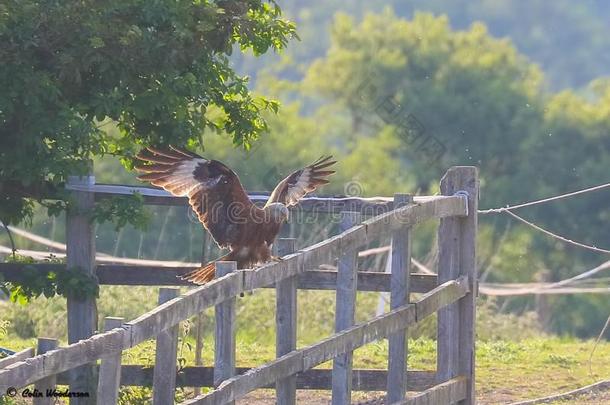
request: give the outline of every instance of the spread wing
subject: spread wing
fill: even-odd
[[[170,146],[168,149],[161,150],[149,147],[139,152],[137,158],[146,164],[136,166],[136,170],[144,174],[139,175],[138,179],[163,188],[174,195],[188,197],[189,203],[200,221],[211,234],[220,247],[228,247],[232,244],[237,242],[240,236],[240,228],[246,224],[251,215],[260,209],[255,206],[248,197],[236,174],[228,167],[219,161],[209,160],[191,152]]]
[[[267,204],[279,202],[289,206],[295,205],[305,195],[313,191],[319,186],[329,183],[328,177],[336,172],[327,169],[336,163],[331,156],[318,158],[318,160],[302,169],[295,171],[279,183],[271,194]]]

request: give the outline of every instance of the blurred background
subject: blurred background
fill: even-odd
[[[225,162],[237,172],[248,190],[270,191],[284,175],[328,152],[339,158],[338,172],[321,194],[369,196],[391,196],[396,192],[437,194],[440,177],[451,165],[477,165],[481,175],[481,209],[494,208],[556,195],[610,181],[610,4],[603,1],[557,1],[428,0],[424,1],[284,0],[278,2],[286,17],[296,22],[300,41],[292,40],[285,52],[257,57],[235,51],[231,61],[239,73],[249,77],[252,91],[281,101],[279,114],[269,114],[270,133],[263,135],[248,152],[234,148],[228,135],[203,133],[204,156]],[[563,280],[604,263],[609,256],[565,244],[501,214],[480,215],[478,264],[482,282],[497,283],[553,282]],[[597,336],[610,312],[607,294],[532,295],[502,296],[482,293],[480,301],[479,338],[521,337],[533,334],[555,334],[587,338]],[[97,251],[123,257],[196,262],[213,259],[219,254],[186,207],[148,207],[151,219],[145,232],[128,226],[117,231],[111,224],[97,226]],[[610,249],[610,190],[606,189],[551,203],[522,209],[517,213],[545,229],[586,244]],[[43,315],[49,311],[65,311],[63,298],[37,299],[37,305],[3,307],[4,317],[21,337],[65,334],[65,319]],[[101,287],[100,314],[132,318],[155,306],[156,297],[146,288]],[[300,292],[304,294],[299,339],[307,341],[333,331],[333,294],[322,292]],[[265,291],[240,299],[240,332],[245,336],[273,332],[272,308],[271,292]],[[338,231],[335,217],[319,215],[312,219],[293,219],[282,235],[296,237],[301,248]],[[134,173],[126,171],[115,158],[108,157],[94,162],[97,183],[137,184]],[[435,223],[418,228],[413,256],[431,269],[435,269]],[[41,208],[28,230],[57,242],[65,242],[64,217],[48,217]],[[364,320],[379,309],[379,294],[360,295],[358,319]],[[359,267],[384,271],[386,256],[382,254],[362,258]],[[17,248],[45,250],[44,246],[14,234]],[[608,287],[609,277],[602,272],[586,286]],[[411,332],[432,336],[433,322]],[[0,246],[11,246],[5,233],[1,233]],[[318,311],[323,301],[328,311]],[[104,130],[116,131],[111,123]]]

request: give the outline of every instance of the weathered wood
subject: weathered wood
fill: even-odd
[[[293,351],[278,359],[256,368],[241,376],[237,376],[227,380],[213,392],[193,399],[189,404],[207,404],[222,403],[239,399],[254,389],[262,387],[281,377],[310,369],[341,354],[345,353],[388,335],[416,321],[416,311],[414,303],[389,312],[364,323],[335,334],[328,338],[307,347]]]
[[[390,308],[395,309],[408,304],[410,287],[409,279],[410,271],[411,245],[410,228],[406,225],[392,233],[391,252],[391,277]],[[406,328],[388,336],[388,366],[387,397],[386,402],[390,404],[404,399],[407,389],[407,332]],[[404,194],[396,194],[394,198],[394,207],[401,208],[412,203],[412,196]]]
[[[357,286],[357,246],[352,244],[350,249],[345,249],[339,258],[338,265],[336,289],[335,332],[339,332],[350,327],[354,324]],[[351,392],[353,355],[351,351],[334,357],[333,364],[332,393],[332,405],[351,404]],[[350,212],[341,212],[341,230],[345,232],[360,222],[360,213]]]
[[[315,270],[310,270],[298,276],[298,289],[325,290],[335,290],[337,285],[337,271]],[[358,271],[357,276],[357,291],[383,292],[389,292],[391,276],[389,273],[364,271]],[[410,279],[411,283],[411,293],[424,293],[428,292],[437,286],[436,275],[420,273],[411,273]]]
[[[342,246],[342,239],[344,233],[337,235],[299,250],[299,254],[303,256],[303,263],[302,265],[303,269],[311,268],[315,268],[322,264],[335,264],[343,249],[341,248],[347,248],[347,246]],[[360,234],[366,236],[366,229],[363,227],[357,227]]]
[[[9,387],[22,387],[30,384],[42,378],[68,370],[90,362],[103,356],[111,355],[131,346],[129,324],[124,324],[122,328],[99,334],[88,339],[25,361],[18,362],[0,370],[0,392],[4,391]],[[353,327],[318,344],[301,350],[303,352],[304,369],[308,369],[322,362],[330,360],[337,355],[356,348],[402,328],[414,322],[417,317],[416,310],[417,302],[399,310],[390,312],[363,324]],[[459,283],[455,281],[449,281],[427,295],[426,300],[438,302],[438,305],[444,305],[443,300],[437,300],[436,295],[443,295],[446,289],[454,290]],[[180,299],[175,299],[163,305],[175,302]]]
[[[231,379],[235,374],[235,355],[236,351],[235,342],[235,332],[236,298],[234,296],[215,306],[215,356],[214,383],[215,387],[219,386],[226,380]],[[236,271],[237,267],[237,262],[216,262],[216,277],[221,277]],[[232,403],[232,401],[228,400],[220,403]]]
[[[28,348],[14,354],[4,358],[0,359],[0,370],[14,363],[22,361],[35,355],[35,348]]]
[[[439,245],[439,283],[466,275],[470,293],[458,302],[443,309],[438,315],[438,337],[437,342],[438,350],[437,365],[439,382],[447,381],[459,375],[468,376],[466,399],[460,404],[469,405],[475,404],[474,383],[474,327],[477,269],[476,271],[476,239],[478,196],[478,171],[476,167],[452,167],[441,180],[441,193],[447,196],[466,191],[467,197],[457,196],[467,202],[468,216],[459,218],[446,218],[441,220],[438,237]]]
[[[361,197],[331,196],[318,195],[320,196],[310,196],[302,198],[297,206],[290,208],[307,212],[316,212],[339,213],[343,211],[359,212],[368,216],[375,216],[393,209],[392,198],[383,196],[366,198]],[[94,193],[96,199],[109,198],[113,196],[130,195],[137,193],[144,197],[144,203],[150,205],[188,205],[188,199],[184,197],[176,197],[161,189],[153,187],[106,184],[96,184],[92,186],[67,185],[67,189],[78,191],[86,191]],[[40,198],[56,199],[58,195],[53,190],[53,186],[49,184],[47,190],[23,190],[22,186],[14,192],[22,192],[22,195]],[[257,204],[264,204],[269,198],[269,192],[252,191],[248,193],[250,199]],[[416,196],[415,202],[427,201],[437,196]]]
[[[352,391],[383,391],[386,389],[387,377],[387,370],[359,369],[352,369]],[[324,369],[313,369],[306,370],[297,374],[297,389],[327,390],[331,387],[332,379],[332,370]],[[435,371],[408,371],[408,389],[411,391],[422,391],[430,387],[435,383]]]
[[[49,376],[63,372],[94,361],[104,356],[119,352],[129,345],[129,332],[123,328],[95,335],[88,339],[71,344],[65,347],[12,364],[0,371],[0,392],[5,392],[8,387],[22,387]],[[95,396],[95,393],[88,392],[90,396]]]
[[[272,285],[285,278],[290,277],[305,272],[305,269],[317,268],[320,264],[333,264],[340,255],[343,249],[346,249],[353,245],[359,246],[366,241],[366,228],[363,226],[357,226],[340,234],[300,250],[297,253],[284,257],[282,262],[276,263],[270,263],[262,266],[254,270],[246,271],[244,277],[244,284],[246,289],[250,290],[267,286]]]
[[[52,272],[66,271],[66,264],[42,264],[44,263],[36,264],[12,263],[0,263],[0,273],[5,281],[10,281],[21,282],[26,281],[26,277],[23,272],[26,268],[35,270],[41,274],[45,274]]]
[[[90,214],[94,205],[94,193],[83,191],[75,191],[72,195],[74,205],[70,205],[66,217],[66,256],[67,268],[71,271],[80,271],[90,275],[95,275],[95,238],[93,226],[90,219]],[[97,326],[97,311],[95,298],[91,297],[83,299],[68,295],[67,302],[68,334],[68,342],[72,343],[88,338],[94,334]],[[97,376],[93,374],[93,369],[91,365],[76,368],[72,371],[73,379],[70,385],[70,391],[88,393],[90,397],[70,397],[70,405],[96,404],[95,396],[97,388]],[[81,177],[69,176],[68,185],[84,186],[89,187],[94,185],[96,179],[92,176]]]
[[[179,323],[159,333],[156,342],[155,360],[153,386],[153,405],[157,405],[170,404],[174,402],[175,382],[177,358],[177,347],[178,343]],[[159,293],[158,304],[161,305],[179,296],[179,288],[160,288]]]
[[[118,395],[120,387],[121,373],[121,352],[116,353],[105,357],[102,357],[99,369],[99,378],[97,396],[99,404],[116,404],[118,400]],[[124,319],[119,317],[105,317],[104,330],[109,331],[117,328],[121,328],[123,323]]]
[[[203,364],[202,354],[203,348],[203,326],[204,314],[200,314],[196,316],[195,324],[196,328],[195,335],[195,366],[202,366]],[[196,396],[200,394],[201,392],[199,387],[194,387],[194,395]]]
[[[310,369],[337,356],[394,333],[416,322],[416,303],[407,305],[335,334],[328,338],[307,347],[294,351],[266,364],[251,370],[246,374],[234,377],[226,381],[213,392],[193,399],[189,404],[212,404],[217,402],[221,403],[238,399],[255,389],[265,386],[281,376],[281,377]],[[437,288],[433,294],[429,295],[429,299],[434,300],[434,295],[444,295],[446,290],[455,288],[458,282],[452,280]],[[442,300],[437,301],[442,304]]]
[[[203,364],[202,354],[203,350],[203,328],[204,314],[200,313],[195,316],[196,318],[195,347],[195,366],[202,366]],[[208,261],[207,254],[208,249],[209,251],[209,246],[212,241],[208,233],[204,231],[202,237],[201,260],[201,265],[205,266]],[[195,387],[193,392],[194,396],[200,395],[201,391],[200,387]]]
[[[293,351],[264,365],[250,369],[241,376],[236,376],[224,381],[216,390],[209,394],[201,397],[202,398],[192,403],[208,404],[210,405],[231,403],[235,400],[241,398],[250,392],[262,386],[267,385],[281,377],[293,375],[302,370],[302,354],[297,351]]]
[[[386,389],[387,375],[386,370],[366,369],[352,369],[352,389],[356,391],[382,391]],[[189,366],[182,369],[176,376],[176,387],[213,387],[213,367],[197,367]],[[330,390],[332,381],[332,369],[312,369],[297,373],[297,390]],[[153,367],[140,365],[123,365],[121,369],[121,386],[141,386],[152,387],[153,381]],[[436,377],[434,371],[408,371],[408,391],[423,391],[433,386]],[[68,379],[65,373],[58,375],[58,384],[66,384]],[[252,369],[239,366],[236,371],[239,376]],[[267,389],[276,387],[273,382],[262,387]]]
[[[467,394],[467,386],[468,378],[461,376],[437,385],[398,403],[400,404],[409,405],[425,405],[448,404],[452,404],[457,403],[465,399]]]
[[[181,296],[165,303],[129,322],[124,325],[129,328],[131,340],[128,347],[132,347],[146,340],[158,335],[161,331],[195,315],[206,309],[224,301],[229,297],[234,297],[244,291],[243,286],[243,275],[241,271],[237,271],[230,274],[217,278],[206,284],[188,291]]]
[[[292,208],[294,210],[301,210],[305,212],[338,213],[342,211],[357,211],[370,216],[377,215],[391,209],[392,200],[382,197],[365,198],[353,197],[313,197],[311,196],[302,198],[297,206]],[[96,200],[99,199],[109,198],[113,196],[130,195],[137,193],[143,196],[145,204],[154,205],[188,205],[188,199],[183,197],[176,197],[165,191],[157,188],[102,184],[96,184],[92,187],[80,186],[69,186],[68,188],[72,190],[90,191],[95,193]],[[249,196],[251,200],[258,204],[263,204],[269,199],[269,194],[262,192],[250,192]]]
[[[283,257],[282,262],[271,262],[263,265],[255,269],[244,271],[243,280],[243,286],[245,291],[253,290],[258,288],[267,287],[274,288],[277,282],[295,275],[304,272],[303,263],[303,255],[299,253],[295,253]]]
[[[55,402],[52,396],[46,396],[47,390],[51,391],[55,389],[56,383],[56,375],[51,375],[36,382],[34,389],[43,395],[34,397],[33,402],[34,405],[49,405]],[[42,354],[55,349],[58,347],[58,339],[38,338],[37,354]]]
[[[368,220],[362,223],[367,226],[367,237],[374,238],[405,227],[413,226],[432,218],[444,218],[456,216],[464,216],[468,213],[466,203],[463,198],[456,196],[439,196],[429,200],[420,202],[415,199],[414,203],[375,217]]]
[[[195,269],[195,267],[136,266],[130,265],[98,264],[97,269],[97,275],[100,285],[183,286],[193,286],[190,282],[177,278],[182,274]],[[297,289],[324,290],[335,290],[337,283],[337,271],[331,270],[307,270],[297,276]],[[359,291],[390,292],[390,274],[363,269],[359,269],[357,287]],[[437,286],[436,275],[421,273],[411,273],[410,279],[411,285],[411,293],[425,293]],[[14,263],[0,263],[0,272],[6,281],[23,281],[22,271],[27,265]],[[42,273],[65,271],[65,265],[57,264],[36,264],[27,266],[33,268]],[[275,285],[267,285],[262,288],[275,288]]]
[[[296,349],[297,329],[297,277],[293,276],[285,279],[276,284],[276,357],[280,357]],[[276,383],[276,404],[281,405],[296,404],[296,377],[292,375],[285,378],[278,379]],[[280,257],[294,253],[295,247],[296,239],[292,238],[286,238],[284,239],[279,239],[274,243],[275,254]]]
[[[415,303],[416,309],[416,317],[418,323],[423,320],[428,316],[436,312],[441,308],[446,307],[469,294],[470,290],[468,280],[464,275],[455,280],[450,280],[442,284],[424,295]]]
[[[179,322],[215,305],[221,307],[235,300],[236,295],[246,290],[284,283],[290,280],[312,286],[318,285],[333,288],[345,285],[342,280],[343,272],[305,271],[323,264],[332,263],[347,251],[353,250],[377,236],[399,230],[405,225],[411,226],[429,218],[466,214],[466,202],[462,197],[444,196],[416,199],[416,204],[377,217],[327,240],[288,256],[281,263],[271,263],[256,270],[236,271],[190,291],[182,297],[174,299],[118,329],[102,334],[53,352],[14,364],[0,371],[0,393],[4,383],[18,382],[10,385],[22,386],[38,379],[90,362],[95,359],[119,353],[123,350],[158,334],[167,328],[176,328]],[[419,303],[401,307],[361,325],[350,328],[328,339],[304,349],[292,351],[269,364],[251,370],[242,377],[231,377],[212,393],[196,400],[228,402],[241,397],[254,388],[262,386],[271,386],[278,378],[297,373],[352,350],[371,341],[397,332],[426,315],[438,307],[445,305],[461,293],[462,283],[473,282],[474,278],[463,278],[460,282],[450,281],[432,291]],[[364,287],[372,291],[388,290],[390,282],[386,274],[360,274],[357,278],[365,281]],[[229,342],[233,347],[233,355],[220,356],[234,363],[234,332],[232,323],[222,322],[226,334],[232,335],[232,340],[217,336],[217,342]],[[437,283],[434,275],[419,278],[427,286],[421,291],[428,291]],[[215,366],[216,377],[228,366]],[[171,269],[164,269],[163,277],[174,276]],[[408,277],[408,262],[402,270],[402,275]],[[100,275],[113,267],[101,268]],[[234,371],[222,377],[226,378],[234,375]],[[340,310],[337,317],[348,312]],[[188,269],[182,268],[174,270],[182,272]],[[215,378],[215,385],[219,383],[219,378]],[[137,283],[133,277],[129,282]],[[473,287],[464,291],[475,291]]]

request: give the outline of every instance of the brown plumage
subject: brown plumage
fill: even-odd
[[[238,176],[228,167],[219,161],[206,159],[194,153],[170,146],[166,149],[147,148],[138,154],[137,158],[146,164],[135,166],[142,174],[137,178],[163,188],[176,196],[188,197],[189,203],[203,225],[210,233],[219,247],[231,249],[229,253],[216,261],[236,261],[238,269],[249,268],[257,264],[267,261],[271,258],[271,246],[288,214],[287,207],[296,205],[300,199],[320,186],[328,183],[327,177],[335,172],[329,169],[335,162],[331,156],[321,158],[302,169],[295,171],[278,184],[264,207],[260,208],[252,203],[240,182]],[[197,284],[204,284],[214,278],[214,261],[184,275],[181,277]]]

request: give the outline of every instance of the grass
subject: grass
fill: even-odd
[[[479,343],[477,350],[477,392],[482,401],[487,399],[491,403],[502,403],[506,400],[516,400],[540,397],[570,390],[602,380],[610,378],[610,343],[604,343],[597,347],[591,366],[591,374],[589,368],[589,356],[593,346],[593,341],[582,341],[571,339],[549,338],[538,338],[517,342],[498,341]],[[565,403],[583,403],[579,401]]]
[[[477,310],[477,361],[476,380],[478,401],[482,404],[501,404],[571,390],[610,377],[610,342],[602,342],[597,349],[590,374],[588,360],[594,342],[572,339],[542,336],[536,327],[537,321],[531,314],[515,315],[499,313],[492,302],[481,300]],[[36,346],[35,336],[58,337],[65,345],[65,299],[57,297],[51,299],[37,299],[31,304],[24,307],[0,301],[0,313],[6,322],[0,319],[0,347],[16,350]],[[238,299],[237,318],[237,366],[256,366],[275,358],[275,298],[272,290],[262,290]],[[299,291],[298,346],[303,347],[330,335],[334,321],[334,292]],[[121,316],[128,320],[156,306],[157,289],[145,287],[117,287],[103,286],[98,302],[99,318],[106,316]],[[432,370],[436,367],[436,343],[429,338],[435,334],[434,316],[410,330],[408,365],[411,369]],[[387,341],[383,340],[368,345],[355,351],[354,367],[384,369],[387,365]],[[182,322],[178,355],[186,365],[194,365],[194,326],[192,322]],[[154,341],[148,341],[124,353],[122,363],[152,365],[154,361]],[[203,313],[204,336],[203,364],[210,366],[213,362],[213,308]],[[359,293],[357,321],[361,322],[374,316],[379,297],[377,293]],[[133,387],[122,389],[122,404],[149,404],[150,390]],[[565,404],[610,403],[609,397],[607,402],[581,399],[560,403]],[[320,367],[331,367],[330,361]],[[317,402],[305,397],[304,402]]]
[[[476,354],[477,364],[476,375],[477,395],[480,404],[499,404],[548,395],[573,389],[610,377],[610,343],[601,343],[598,347],[592,363],[592,373],[589,372],[588,358],[593,345],[592,341],[556,338],[530,338],[519,342],[499,340],[478,342]],[[237,336],[237,366],[248,366],[259,365],[274,358],[275,354],[273,345],[262,345],[253,341],[250,337]],[[426,338],[409,340],[409,367],[413,369],[435,369],[435,342]],[[387,341],[383,340],[356,350],[354,360],[354,368],[385,368],[387,360]],[[123,364],[154,364],[154,341],[148,341],[125,352],[123,356]],[[20,339],[13,336],[6,336],[0,339],[0,346],[16,350],[34,345],[34,339]],[[181,341],[178,356],[184,358],[188,365],[194,365],[194,342],[190,336]],[[213,363],[212,342],[208,339],[204,342],[203,361],[206,366]],[[568,404],[587,403],[580,399],[556,403]],[[331,363],[326,363],[321,367],[330,367]]]

